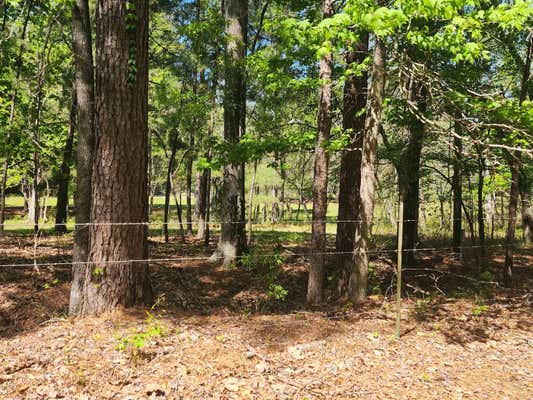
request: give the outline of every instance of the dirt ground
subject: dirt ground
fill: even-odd
[[[218,268],[199,260],[151,264],[152,280],[158,300],[153,310],[134,309],[90,319],[66,319],[70,274],[69,265],[43,266],[38,272],[32,267],[3,267],[0,271],[0,399],[416,399],[527,399],[533,397],[533,343],[531,295],[533,249],[519,249],[515,273],[517,285],[512,289],[504,289],[487,278],[485,283],[473,280],[468,273],[469,269],[444,251],[423,255],[417,268],[405,272],[406,292],[402,307],[402,339],[394,339],[395,310],[391,290],[394,277],[392,261],[384,256],[373,258],[372,297],[362,306],[355,307],[337,302],[314,310],[304,306],[306,257],[299,256],[306,248],[287,248],[282,251],[284,260],[278,280],[289,292],[284,300],[269,299],[257,271]],[[19,236],[0,239],[0,264],[31,263],[38,253],[38,263],[70,261],[70,237],[44,237],[34,249],[32,237]],[[163,244],[153,240],[152,258],[207,254],[197,242]],[[501,248],[489,253],[489,265],[495,272],[502,261]]]

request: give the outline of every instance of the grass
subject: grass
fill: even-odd
[[[308,220],[302,207],[298,221],[295,223],[297,204],[291,204],[293,213],[291,222],[272,224],[268,222],[262,223],[254,222],[254,231],[261,232],[266,232],[270,231],[294,233],[311,233],[311,215],[312,203],[308,202]],[[431,212],[431,205],[426,205],[427,212],[425,225],[420,224],[420,237],[423,242],[429,239],[445,240],[451,238],[451,228],[447,227],[441,228],[439,224],[439,217],[437,213]],[[373,234],[396,236],[396,228],[387,217],[383,205],[377,204],[375,210],[375,219],[373,229]],[[8,215],[5,224],[5,229],[11,231],[32,232],[32,225],[24,214],[19,213],[15,215]],[[156,224],[155,231],[162,230],[157,224],[163,221],[164,196],[155,196],[153,200],[153,208],[150,217],[150,221]],[[332,235],[336,232],[336,219],[339,205],[335,202],[330,202],[328,206],[326,232]],[[48,200],[47,221],[43,224],[43,231],[52,230],[54,225],[56,199],[52,196]],[[254,204],[260,204],[262,213],[263,204],[266,204],[270,215],[273,199],[271,195],[262,194],[255,197]],[[5,204],[9,207],[23,208],[24,198],[20,196],[8,196]],[[170,222],[176,229],[177,218],[173,199],[171,199]],[[495,227],[494,238],[501,238],[505,237],[505,226]],[[74,219],[71,214],[67,222],[67,228],[70,230],[74,229]],[[518,223],[516,237],[521,238],[521,227]],[[181,193],[181,202],[184,208],[186,200],[185,194]],[[486,226],[487,238],[490,237],[490,227]],[[220,219],[216,217],[212,217],[213,222]],[[265,169],[274,172],[269,167]],[[185,220],[185,211],[182,216]],[[72,198],[69,202],[72,206]],[[192,201],[194,207],[194,197]]]

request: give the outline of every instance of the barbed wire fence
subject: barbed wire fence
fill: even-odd
[[[396,226],[391,225],[391,219],[374,219],[373,223],[376,227],[381,221],[397,229],[396,234],[387,232],[393,239],[395,235],[398,240],[395,245],[389,240],[389,247],[374,246],[366,251],[368,256],[390,258],[393,266],[393,259],[396,255],[396,271],[392,275],[390,284],[384,294],[384,305],[388,300],[390,295],[396,287],[396,336],[400,337],[402,309],[406,309],[402,302],[402,272],[427,273],[434,282],[435,290],[445,293],[438,287],[438,281],[445,275],[471,282],[476,279],[471,276],[435,268],[425,268],[420,266],[415,268],[402,268],[402,254],[408,251],[418,253],[434,253],[445,252],[449,255],[462,260],[466,250],[472,250],[504,248],[510,244],[502,243],[476,244],[475,240],[469,245],[451,246],[443,245],[403,248],[401,228],[405,222],[418,222],[418,219],[404,220],[400,207],[399,218],[395,220]],[[7,224],[5,233],[9,239],[10,229],[16,235],[28,230],[31,245],[31,254],[32,262],[12,262],[0,263],[0,272],[8,268],[31,268],[40,273],[41,268],[60,267],[70,267],[73,263],[68,260],[69,252],[60,254],[60,249],[68,248],[69,241],[64,234],[55,234],[57,255],[67,259],[63,261],[41,261],[39,251],[44,236],[54,232],[57,224],[42,224],[34,231],[34,223],[12,222]],[[289,243],[274,252],[251,253],[237,256],[237,261],[245,257],[253,262],[255,257],[260,258],[281,256],[287,258],[301,257],[306,261],[316,254],[330,257],[351,255],[353,251],[341,251],[331,250],[323,252],[315,252],[306,249],[307,245],[305,235],[311,233],[304,230],[292,233],[302,234],[301,242]],[[85,262],[77,262],[77,264],[122,265],[140,263],[151,265],[170,265],[193,261],[198,262],[207,262],[212,259],[211,255],[189,255],[174,257],[160,257],[120,260],[93,260]],[[150,235],[157,235],[158,228],[176,227],[176,231],[188,222],[175,222],[153,221],[149,222],[109,222],[75,223],[65,224],[68,229],[86,229],[99,226],[116,227],[144,226],[148,228]],[[291,219],[275,222],[254,222],[255,227],[261,230],[281,235],[291,226],[311,226],[317,223],[324,223],[330,225],[338,225],[344,223],[362,223],[361,219],[347,220],[336,220],[332,218],[320,221],[296,220]],[[219,227],[223,224],[247,224],[242,221],[206,221],[205,224],[213,228]],[[352,313],[346,312],[341,315],[325,318],[334,320],[349,318]],[[425,292],[409,282],[405,282],[405,287],[411,287],[413,291]],[[481,281],[475,281],[483,285],[498,285],[497,281]],[[3,254],[0,250],[0,258],[12,258],[7,254]],[[507,221],[509,218],[500,218],[499,221]],[[18,247],[26,247],[23,243]],[[198,222],[189,222],[196,225]]]

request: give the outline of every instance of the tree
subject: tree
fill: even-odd
[[[89,231],[90,248],[88,264],[84,271],[84,282],[79,299],[79,306],[72,307],[82,315],[90,315],[112,310],[118,306],[131,306],[139,304],[148,304],[153,300],[147,264],[144,260],[148,257],[147,229],[145,223],[148,217],[147,186],[148,115],[147,110],[148,70],[148,0],[123,3],[100,0],[97,6],[96,24],[97,28],[96,47],[96,135],[97,139],[92,173],[91,204],[91,225]]]
[[[338,259],[340,274],[338,289],[341,295],[346,295],[349,291],[349,277],[353,269],[351,253],[354,249],[355,231],[356,231],[360,196],[359,191],[361,179],[361,165],[362,147],[364,139],[365,108],[367,97],[367,82],[368,76],[365,70],[358,73],[351,73],[346,79],[344,87],[343,129],[349,137],[349,145],[342,150],[339,173],[338,216],[336,239],[336,251],[340,253]],[[369,35],[365,31],[361,36],[360,40],[352,49],[346,50],[345,58],[346,68],[357,70],[362,64],[367,56]]]
[[[55,226],[55,231],[59,233],[64,233],[67,229],[66,225],[68,218],[69,186],[72,155],[76,121],[76,108],[75,91],[72,95],[72,101],[69,119],[69,128],[68,128],[66,141],[63,153],[63,157],[58,176],[58,183],[56,209]]]
[[[245,235],[244,231],[245,221],[244,171],[242,162],[234,152],[234,148],[239,142],[245,131],[246,105],[246,89],[244,71],[245,52],[247,44],[247,31],[248,9],[247,0],[230,0],[224,2],[224,11],[226,22],[226,48],[224,58],[224,141],[229,155],[223,168],[223,175],[221,205],[221,233],[217,248],[211,259],[215,261],[221,258],[224,266],[228,266],[237,261],[245,248]]]
[[[92,166],[94,154],[95,130],[95,110],[94,73],[92,45],[92,38],[88,0],[76,0],[72,8],[72,23],[73,51],[75,63],[75,77],[74,86],[76,102],[77,139],[76,160],[76,189],[74,198],[76,227],[74,236],[72,273],[73,277],[70,296],[69,311],[71,315],[81,313],[82,299],[85,284],[85,275],[88,268],[87,264],[89,253],[89,230],[86,224],[90,222],[91,202],[91,184]]]
[[[362,151],[360,195],[359,227],[356,231],[355,246],[353,254],[355,266],[350,277],[349,286],[349,297],[355,303],[363,302],[366,298],[368,275],[368,250],[373,217],[376,176],[376,166],[378,138],[382,122],[382,115],[386,74],[385,67],[386,53],[385,44],[382,37],[376,36],[373,54],[372,76],[367,115],[365,123],[365,133]]]
[[[307,303],[317,304],[323,301],[324,272],[326,241],[326,220],[328,199],[327,198],[329,156],[326,146],[330,136],[332,122],[331,113],[332,91],[332,68],[333,57],[331,53],[326,53],[320,58],[319,75],[320,82],[318,109],[318,128],[315,151],[313,197],[312,235],[311,242],[313,255],[309,267],[309,274],[307,292]],[[322,12],[323,18],[330,18],[334,14],[333,2],[329,0],[323,0]]]

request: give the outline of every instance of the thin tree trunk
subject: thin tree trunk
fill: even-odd
[[[462,174],[461,166],[462,142],[460,138],[454,135],[453,144],[453,174],[452,179],[453,201],[452,225],[453,237],[453,246],[455,252],[459,252],[462,238],[462,205],[463,201],[462,196]],[[455,123],[456,130],[460,129],[459,123]]]
[[[519,189],[521,200],[522,223],[523,233],[523,238],[525,243],[528,244],[533,243],[533,211],[531,201],[531,191],[533,187],[533,179],[523,167],[520,172],[519,181]]]
[[[255,178],[256,180],[258,161],[254,159],[253,172],[250,188],[249,190],[248,215],[248,228],[247,243],[249,247],[252,243],[253,237],[253,201],[255,190]]]
[[[55,232],[62,233],[66,232],[66,225],[68,218],[69,186],[73,147],[73,143],[76,121],[76,108],[75,91],[73,90],[68,133],[63,154],[63,158],[58,177],[58,184],[55,221]]]
[[[533,212],[530,193],[527,191],[523,191],[520,193],[521,197],[522,221],[523,235],[524,242],[527,244],[533,243]]]
[[[167,244],[169,241],[169,231],[168,227],[169,217],[170,197],[170,193],[173,185],[172,181],[173,177],[173,171],[177,149],[177,130],[172,139],[171,147],[171,151],[168,163],[167,170],[165,189],[164,217],[163,226],[164,239]]]
[[[14,121],[20,79],[21,71],[23,64],[23,57],[25,50],[25,41],[29,20],[30,22],[31,11],[33,4],[33,0],[28,1],[28,9],[27,9],[22,27],[21,38],[21,43],[15,66],[15,81],[10,101],[10,109],[9,120],[7,129],[8,143],[9,141],[11,127]],[[2,236],[4,232],[5,219],[6,199],[7,182],[9,170],[9,164],[10,158],[8,153],[3,163],[0,191],[0,236]],[[7,10],[7,3],[6,5],[6,12]]]
[[[91,195],[91,181],[95,136],[95,103],[92,46],[92,39],[88,0],[76,0],[72,8],[72,24],[73,50],[75,65],[75,73],[74,86],[76,93],[76,103],[77,129],[78,133],[76,155],[76,190],[74,196],[75,218],[76,225],[74,237],[73,252],[72,281],[69,306],[69,315],[76,315],[81,311],[82,293],[84,285],[84,273],[87,268],[84,263],[88,261],[89,249],[89,226],[83,224],[90,223]]]
[[[508,223],[506,235],[506,245],[504,271],[504,283],[509,286],[512,282],[512,272],[514,253],[514,246],[516,222],[516,214],[518,202],[519,180],[521,165],[521,153],[515,150],[511,155],[510,167],[511,171],[511,181],[509,206]],[[524,65],[524,69],[522,72],[521,89],[519,99],[520,106],[525,101],[528,93],[528,86],[530,78],[531,64],[533,53],[533,35],[530,34],[528,48]]]
[[[148,185],[147,177],[148,155],[147,97],[148,87],[148,1],[142,0],[132,3],[98,0],[96,18],[97,31],[96,74],[96,132],[97,140],[92,174],[91,217],[89,262],[84,272],[84,281],[78,313],[82,315],[97,314],[117,308],[151,303],[152,295],[147,263],[142,261],[148,258],[147,233]],[[135,7],[126,7],[127,3]]]
[[[478,232],[480,251],[480,255],[482,264],[484,264],[484,260],[486,255],[485,242],[485,226],[484,203],[484,182],[485,160],[481,148],[478,148],[478,179],[477,198],[477,202]]]
[[[173,183],[173,179],[171,177],[171,189],[172,193],[175,203],[180,230],[180,234],[181,240],[183,243],[185,240],[185,231],[183,225],[182,211],[181,198],[181,191],[179,194],[179,200]]]
[[[40,193],[39,188],[41,177],[40,154],[39,155],[40,139],[40,134],[41,116],[43,101],[43,91],[45,82],[47,66],[47,61],[49,54],[48,46],[53,26],[57,19],[58,15],[54,16],[50,16],[49,19],[44,41],[39,57],[39,62],[37,82],[37,86],[35,90],[35,95],[36,99],[33,114],[34,119],[32,133],[33,152],[32,181],[32,200],[33,212],[32,210],[34,230],[36,234],[39,230],[39,220],[41,212],[40,205]]]
[[[354,254],[354,267],[349,282],[349,298],[354,304],[363,302],[366,298],[368,275],[368,250],[373,217],[376,177],[378,137],[381,127],[385,82],[385,45],[383,39],[376,36],[373,54],[372,81],[369,95],[368,108],[365,124],[365,134],[362,151],[360,195],[359,215],[360,223],[356,230]]]
[[[504,282],[507,286],[511,285],[513,276],[512,271],[513,267],[514,247],[516,224],[516,215],[518,203],[518,185],[520,166],[520,153],[516,151],[511,154],[510,168],[511,170],[511,180],[509,206],[508,221],[506,236],[505,262],[504,267]]]
[[[415,250],[418,240],[419,215],[420,203],[420,167],[421,153],[425,130],[422,122],[416,116],[410,115],[411,119],[407,127],[409,136],[407,145],[402,152],[398,166],[398,183],[400,191],[404,200],[403,245],[403,261],[406,266],[415,264]],[[421,112],[425,112],[425,95],[424,90],[414,77],[409,77],[406,83],[407,85],[406,90],[407,100],[415,102]]]
[[[192,221],[192,180],[193,158],[191,154],[187,159],[186,166],[186,212],[187,236],[193,236]],[[191,140],[192,143],[192,137]]]
[[[367,96],[367,84],[368,76],[366,72],[359,76],[352,75],[346,78],[344,89],[343,129],[350,136],[350,143],[341,155],[339,178],[338,211],[336,241],[336,251],[340,253],[337,260],[340,276],[338,284],[338,291],[341,296],[348,296],[350,276],[354,268],[353,259],[350,253],[354,251],[355,238],[360,198],[359,194],[361,179],[361,159],[364,134],[365,116],[362,112],[366,106]],[[346,67],[350,68],[362,63],[368,54],[368,34],[364,32],[354,50],[347,51],[345,58]]]
[[[312,255],[309,270],[307,293],[307,302],[311,304],[317,304],[323,301],[325,254],[326,246],[326,230],[327,198],[329,155],[325,147],[330,136],[332,121],[331,112],[332,90],[332,71],[333,65],[332,54],[328,52],[320,61],[319,78],[321,82],[319,93],[318,116],[318,129],[315,150],[313,195],[312,240]],[[323,0],[322,11],[324,20],[334,15],[333,0]]]
[[[210,178],[211,174],[209,168],[202,170],[200,179],[198,213],[198,224],[197,239],[204,239],[206,248],[209,242],[209,227],[208,218],[210,202]],[[209,144],[212,137],[214,129],[216,112],[215,97],[213,94],[211,97],[211,104],[210,119],[207,134],[207,140]],[[211,150],[209,147],[205,153],[206,161],[211,162]],[[213,86],[215,86],[215,82],[213,82]]]
[[[205,201],[205,222],[206,220],[205,226],[204,245],[207,250],[210,242],[210,221],[211,199],[211,169],[206,169],[206,178]],[[209,157],[210,160],[210,154]]]
[[[198,186],[197,207],[197,216],[198,228],[196,238],[200,240],[204,239],[205,235],[206,223],[206,200],[207,192],[206,194],[207,186],[207,170],[204,170],[198,173]]]
[[[246,89],[243,62],[246,56],[248,8],[248,0],[225,0],[224,7],[226,26],[227,46],[224,61],[225,78],[224,99],[224,142],[232,148],[237,145],[244,132]],[[245,243],[244,227],[245,223],[243,206],[245,206],[243,172],[243,164],[238,161],[231,161],[223,167],[223,176],[221,202],[221,232],[217,249],[211,258],[211,262],[222,259],[223,266],[227,267],[236,262],[244,251]]]
[[[287,176],[285,166],[285,156],[283,155],[279,157],[280,167],[280,174],[281,182],[279,198],[280,206],[280,218],[282,222],[285,218],[285,207],[286,201],[285,199],[286,195],[285,191],[286,183]],[[254,175],[256,172],[254,168]],[[255,169],[255,164],[254,167]],[[289,218],[290,220],[290,215]]]

